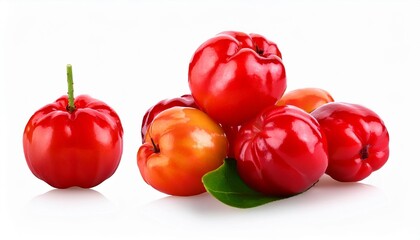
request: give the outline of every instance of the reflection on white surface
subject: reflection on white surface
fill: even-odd
[[[363,233],[363,235],[376,233],[377,229],[372,229],[368,223],[377,218],[378,213],[389,217],[388,209],[390,201],[384,191],[374,186],[362,183],[340,183],[324,175],[315,186],[302,194],[289,198],[269,203],[258,207],[247,209],[239,209],[225,205],[206,193],[190,197],[180,197],[168,196],[138,207],[132,211],[133,216],[142,215],[155,225],[165,229],[173,234],[185,234],[193,229],[195,233],[199,232],[206,233],[203,239],[217,239],[221,237],[228,238],[246,235],[245,239],[272,239],[278,236],[285,236],[289,237],[298,236],[303,237],[294,239],[327,239],[332,236],[342,236],[336,239],[343,239],[343,233],[349,231],[346,226],[352,226],[356,223],[364,223],[356,229],[352,229],[352,236]],[[393,223],[384,218],[383,225],[388,225]],[[387,234],[381,231],[382,236]]]
[[[363,226],[359,226],[358,231],[371,233],[377,230],[369,228],[370,219],[376,219],[377,214],[383,212],[385,217],[390,215],[384,209],[389,210],[390,200],[385,192],[374,186],[362,183],[340,183],[324,175],[313,188],[297,196],[249,209],[241,209],[230,207],[221,203],[206,193],[189,197],[181,197],[169,196],[158,199],[147,204],[140,204],[133,206],[127,206],[117,210],[113,203],[97,191],[90,189],[82,189],[52,190],[34,198],[29,202],[20,218],[16,223],[17,229],[22,230],[23,234],[36,235],[43,235],[47,233],[52,239],[59,237],[65,232],[69,239],[82,235],[97,236],[98,233],[106,239],[140,235],[147,238],[159,235],[161,239],[169,239],[173,236],[195,237],[199,233],[206,233],[200,239],[217,239],[221,237],[231,238],[244,233],[245,228],[247,239],[272,239],[274,233],[284,236],[294,236],[298,233],[303,236],[311,236],[317,233],[318,237],[330,234],[327,228],[341,236],[341,232],[349,230],[345,226],[351,226],[356,222],[364,222]],[[384,225],[388,226],[393,222],[387,222],[384,217]],[[114,232],[116,225],[119,230]]]
[[[117,209],[115,205],[99,192],[92,189],[72,188],[67,189],[54,189],[32,198],[16,215],[11,223],[15,230],[13,234],[17,234],[18,238],[26,239],[30,238],[34,239],[91,239],[99,234],[105,237],[110,235],[114,228],[112,227],[115,223],[114,218],[117,213]]]
[[[239,209],[227,206],[215,199],[207,193],[191,197],[179,197],[169,196],[152,202],[141,209],[143,213],[148,215],[161,223],[175,225],[178,221],[176,219],[180,216],[190,215],[189,219],[191,224],[200,226],[202,224],[196,224],[216,219],[222,223],[236,222],[245,217],[249,219],[245,225],[250,227],[254,224],[266,221],[275,221],[285,227],[287,226],[292,227],[299,223],[310,223],[315,221],[334,222],[341,219],[350,218],[357,214],[371,212],[378,208],[384,207],[388,201],[386,194],[380,189],[371,185],[360,183],[342,183],[334,180],[327,176],[323,176],[319,182],[312,188],[302,194],[289,198],[269,203],[258,207],[247,209]]]
[[[92,189],[72,188],[67,189],[53,189],[32,199],[25,208],[25,212],[29,215],[35,216],[56,217],[73,217],[94,216],[110,214],[115,212],[116,208],[106,197],[99,192]]]

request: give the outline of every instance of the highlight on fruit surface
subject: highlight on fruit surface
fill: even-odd
[[[323,89],[319,88],[299,88],[286,92],[276,103],[277,106],[292,105],[298,107],[309,113],[313,111],[317,108],[325,104],[330,102],[334,102],[333,98],[329,92]]]

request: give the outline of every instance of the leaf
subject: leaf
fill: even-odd
[[[224,164],[217,169],[208,173],[203,176],[202,180],[207,191],[214,197],[223,203],[230,206],[240,208],[250,208],[259,206],[277,200],[283,199],[285,197],[277,197],[267,196],[248,187],[243,181],[238,174],[236,166],[236,160],[227,158],[225,159]]]

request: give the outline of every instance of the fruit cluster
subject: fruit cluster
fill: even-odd
[[[384,123],[376,113],[361,105],[333,101],[333,97],[325,90],[317,88],[302,88],[286,92],[286,75],[281,53],[276,44],[257,34],[248,34],[230,31],[221,33],[207,40],[195,51],[189,65],[188,80],[191,93],[174,99],[165,99],[150,108],[144,116],[142,124],[142,144],[138,151],[137,161],[142,177],[149,185],[162,192],[173,195],[184,196],[196,195],[208,191],[221,201],[233,206],[256,206],[224,201],[211,191],[213,186],[229,188],[230,192],[238,190],[229,185],[226,167],[231,166],[237,167],[233,172],[239,174],[239,181],[243,181],[242,187],[268,198],[281,198],[293,196],[310,189],[324,173],[339,181],[349,182],[362,180],[385,164],[389,155],[389,135]],[[224,174],[213,174],[218,171],[224,171]],[[234,161],[233,165],[225,161]]]
[[[221,33],[204,42],[193,54],[188,71],[188,81],[191,92],[178,98],[162,100],[148,110],[144,116],[141,128],[142,144],[137,151],[137,164],[144,181],[156,189],[169,195],[190,196],[207,191],[222,202],[235,207],[252,207],[307,191],[326,173],[338,181],[349,182],[363,180],[386,163],[389,156],[389,134],[381,118],[373,111],[360,105],[335,101],[327,91],[317,88],[302,88],[286,92],[286,74],[281,53],[275,43],[260,35],[231,31]],[[113,109],[103,102],[86,95],[74,96],[72,66],[67,65],[68,94],[45,106],[34,113],[25,127],[23,135],[23,149],[28,167],[36,177],[57,188],[67,188],[75,186],[89,188],[96,186],[112,176],[118,167],[123,152],[123,128],[119,117]]]

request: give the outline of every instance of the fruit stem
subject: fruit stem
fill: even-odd
[[[73,81],[72,66],[71,64],[67,64],[67,76],[68,90],[67,95],[68,93],[68,104],[67,109],[70,113],[74,112],[76,108],[74,102],[74,94]]]

